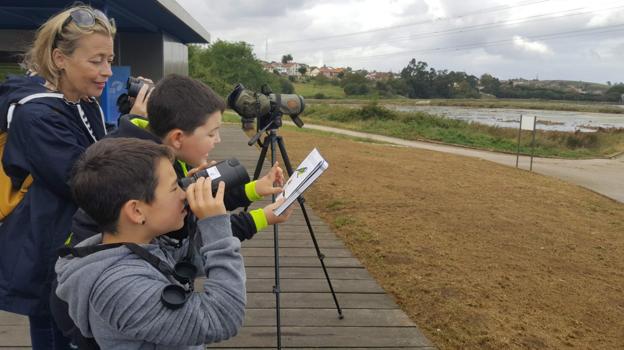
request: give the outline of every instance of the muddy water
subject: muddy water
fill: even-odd
[[[574,131],[578,130],[586,132],[593,132],[597,127],[608,128],[624,128],[624,114],[617,114],[561,111],[539,110],[507,109],[473,108],[442,106],[415,106],[383,105],[386,107],[397,111],[408,112],[413,112],[417,111],[444,116],[455,119],[502,127],[517,128],[520,120],[520,115],[531,116],[536,116],[537,124],[537,129],[543,130]]]

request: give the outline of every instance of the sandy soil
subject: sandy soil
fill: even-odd
[[[312,147],[317,147],[330,163],[330,168],[306,196],[308,203],[328,222],[373,275],[440,349],[624,349],[624,205],[582,188],[559,180],[473,158],[403,147],[357,142],[340,137],[281,129],[293,164],[297,164]]]

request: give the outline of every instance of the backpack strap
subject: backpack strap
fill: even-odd
[[[65,95],[58,93],[37,93],[30,95],[23,98],[17,102],[10,104],[7,115],[7,129],[9,129],[13,116],[14,111],[16,106],[24,104],[34,99],[46,97],[50,97],[63,99]]]
[[[40,98],[50,97],[55,98],[59,98],[65,100],[64,95],[60,93],[37,93],[30,95],[23,98],[17,102],[10,105],[8,110],[7,117],[7,131],[9,128],[11,122],[13,118],[13,114],[16,106],[25,104],[32,100]],[[94,142],[97,142],[97,139],[80,103],[75,103],[80,116],[81,121],[89,133]],[[107,134],[105,125],[104,113],[96,99],[92,99],[96,104],[98,108],[100,115],[105,136]]]

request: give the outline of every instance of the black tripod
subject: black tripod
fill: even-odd
[[[275,144],[278,145],[285,166],[287,170],[288,175],[292,177],[293,171],[285,146],[283,138],[276,133],[281,124],[281,116],[277,115],[272,118],[273,119],[248,142],[250,146],[257,142],[262,146],[260,154],[255,170],[253,178],[254,180],[258,179],[264,163],[269,146],[271,151],[271,165],[275,164],[276,158],[275,151]],[[274,225],[274,234],[275,284],[273,288],[273,292],[276,297],[277,342],[277,348],[281,350],[281,330],[280,307],[280,288],[279,265],[279,258],[278,223]],[[302,211],[319,260],[336,306],[339,319],[343,319],[343,315],[324,262],[324,254],[322,254],[319,247],[304,204],[305,200],[301,195],[297,199]],[[266,133],[267,135],[261,143],[259,140],[261,133]],[[275,195],[273,195],[271,200],[275,201]]]

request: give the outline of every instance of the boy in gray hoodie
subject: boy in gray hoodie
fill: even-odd
[[[166,146],[139,139],[116,138],[103,140],[90,147],[76,164],[71,182],[72,192],[78,204],[96,221],[103,232],[80,243],[76,248],[90,251],[83,255],[68,254],[57,261],[55,268],[58,278],[57,295],[69,305],[69,314],[83,335],[94,338],[102,349],[202,349],[204,344],[225,340],[235,335],[242,324],[246,299],[245,272],[240,250],[240,241],[232,236],[230,221],[223,202],[224,184],[220,181],[217,192],[213,196],[210,178],[201,178],[184,192],[178,185],[171,152]],[[187,251],[187,245],[177,248],[161,242],[160,235],[182,228],[187,210],[185,200],[198,219],[198,226],[203,246],[199,249],[206,278],[203,293],[194,292],[167,273]],[[163,289],[173,287],[183,291],[183,301],[172,307],[163,296]],[[139,252],[143,249],[152,257],[151,261]]]

